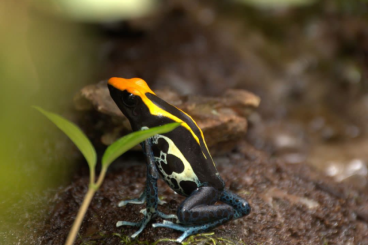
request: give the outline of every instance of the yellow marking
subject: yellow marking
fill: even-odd
[[[167,112],[156,105],[149,99],[147,98],[146,94],[147,92],[155,95],[156,94],[152,91],[144,80],[139,78],[124,79],[124,78],[113,77],[109,79],[108,83],[118,89],[122,91],[126,90],[130,93],[139,96],[149,109],[151,114],[158,116],[163,116],[172,119],[173,121],[182,123],[182,126],[186,128],[192,135],[200,146],[200,142],[198,137],[193,131],[187,123],[175,116]],[[198,129],[201,135],[203,142],[208,153],[214,165],[215,165],[204,138],[203,132],[202,131],[192,117],[180,109],[176,108],[189,117],[194,123]],[[207,159],[206,155],[202,152],[206,160]]]
[[[182,123],[182,127],[183,126],[190,131],[197,142],[200,145],[199,139],[191,129],[187,123],[173,115],[160,108],[147,98],[146,94],[147,92],[155,95],[155,93],[149,88],[147,84],[143,79],[137,78],[127,79],[114,77],[109,79],[108,83],[118,89],[122,91],[126,90],[131,93],[140,97],[149,109],[151,114],[158,116],[163,116],[172,119],[173,121]]]
[[[162,109],[156,105],[144,95],[144,96],[141,97],[144,103],[146,104],[149,109],[151,114],[154,115],[159,116],[163,116],[172,119],[173,121],[182,123],[182,126],[186,128],[192,135],[200,146],[199,138],[198,140],[198,138],[192,130],[189,125],[179,118],[173,115]]]
[[[184,166],[184,169],[182,173],[178,173],[174,171],[171,175],[167,175],[171,178],[175,178],[178,180],[179,188],[181,188],[180,183],[180,181],[187,180],[192,181],[198,184],[199,184],[199,182],[198,178],[194,172],[191,165],[182,153],[171,139],[165,136],[161,135],[157,135],[152,137],[156,139],[157,141],[159,138],[163,138],[169,145],[169,148],[167,154],[171,154],[174,155],[179,158],[182,162]],[[165,171],[163,174],[165,174],[166,175]],[[166,163],[163,164],[167,164],[167,161]]]

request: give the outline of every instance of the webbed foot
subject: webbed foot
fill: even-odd
[[[165,219],[174,219],[178,220],[178,219],[177,215],[173,214],[165,214],[159,211],[154,212],[147,214],[147,210],[145,209],[143,209],[140,211],[143,215],[144,213],[144,218],[139,222],[117,221],[119,222],[116,223],[116,227],[124,226],[128,226],[139,227],[141,228],[130,237],[134,238],[137,237],[144,229],[150,221],[152,219],[158,216]]]
[[[174,214],[165,214],[159,211],[157,211],[157,215],[162,218],[165,219],[177,219],[175,220],[179,221],[178,218],[178,216]]]
[[[144,204],[146,200],[146,191],[143,191],[140,196],[139,198],[138,198],[127,200],[120,201],[118,204],[119,207],[122,207],[128,204]],[[158,204],[161,205],[165,204],[166,202],[158,198]]]
[[[160,211],[156,210],[156,212],[157,216],[158,216],[164,219],[176,219],[178,222],[178,216],[174,214],[167,214],[163,213]],[[141,209],[140,212],[141,213],[144,215],[146,215],[147,211],[146,207],[145,209]]]
[[[145,196],[144,198],[139,197],[139,198],[127,200],[120,201],[118,204],[118,207],[122,207],[128,204],[144,204],[145,202],[145,198],[146,200]]]
[[[225,190],[221,192],[210,186],[204,186],[197,189],[185,200],[181,203],[178,209],[178,218],[181,223],[179,224],[175,224],[169,221],[165,221],[162,223],[153,224],[153,227],[163,227],[178,230],[184,233],[177,239],[177,242],[181,242],[189,236],[207,231],[220,225],[232,219],[241,217],[249,213],[250,209],[249,204],[238,196]],[[222,204],[214,205],[219,199],[227,204]]]
[[[139,235],[144,229],[150,221],[151,219],[155,217],[155,215],[149,214],[148,215],[144,215],[146,216],[139,222],[135,222],[119,221],[116,223],[116,227],[125,226],[129,226],[140,227],[138,231],[137,231],[130,237],[133,238],[133,239]]]
[[[184,232],[183,233],[180,237],[178,237],[176,241],[180,243],[188,237],[192,235],[204,232],[221,224],[227,221],[227,218],[224,218],[207,224],[195,226],[185,226],[179,225],[169,221],[163,221],[163,223],[156,223],[152,225],[154,228],[161,227],[168,228],[180,231]]]

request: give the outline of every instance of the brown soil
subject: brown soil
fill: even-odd
[[[308,167],[300,165],[288,165],[271,159],[245,142],[239,142],[237,149],[226,157],[215,158],[220,172],[226,183],[227,188],[247,199],[251,205],[252,211],[249,216],[228,223],[215,229],[212,238],[220,238],[229,240],[225,244],[258,244],[368,244],[368,224],[367,205],[368,197],[352,191],[329,180],[321,181],[322,177],[317,174]],[[145,165],[139,165],[128,167],[123,167],[126,160],[114,166],[115,169],[108,174],[105,182],[94,198],[82,225],[77,244],[108,244],[117,244],[135,232],[136,228],[124,227],[123,229],[114,227],[118,220],[138,221],[143,217],[139,212],[145,205],[130,205],[121,208],[117,207],[117,203],[122,200],[138,197],[144,187],[145,179]],[[42,237],[42,244],[63,244],[68,233],[71,225],[84,197],[88,183],[88,176],[83,174],[76,177],[72,184],[59,193],[56,200]],[[133,244],[146,241],[150,244],[162,238],[177,238],[181,233],[162,228],[155,229],[149,225]],[[173,193],[165,183],[159,181],[159,196],[167,202],[158,209],[167,213],[176,213],[176,208],[183,198]],[[155,222],[162,222],[159,217]]]

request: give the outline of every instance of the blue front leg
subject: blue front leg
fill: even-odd
[[[136,223],[132,222],[122,221],[118,221],[116,225],[117,227],[125,225],[139,227],[141,228],[130,237],[134,238],[140,234],[152,218],[153,218],[157,215],[156,211],[157,211],[158,198],[157,191],[157,178],[156,178],[150,174],[149,166],[148,165],[147,177],[145,193],[146,191],[146,208],[144,213],[144,217],[141,221]]]
[[[127,201],[123,201],[119,203],[119,206],[123,206],[127,204],[127,203],[131,203],[140,204],[146,201],[146,209],[143,211],[144,217],[140,222],[136,222],[118,221],[116,225],[117,227],[125,225],[130,226],[140,227],[141,228],[130,237],[134,238],[137,237],[143,230],[152,218],[156,217],[157,215],[164,218],[176,218],[176,215],[167,215],[162,213],[157,210],[157,206],[159,202],[158,195],[158,190],[157,186],[158,174],[154,161],[154,158],[152,154],[150,140],[146,140],[144,149],[147,157],[147,177],[145,190],[139,198]]]
[[[141,194],[139,198],[137,198],[129,200],[124,200],[119,202],[118,206],[121,207],[122,207],[128,204],[141,204],[145,203],[146,197],[146,191],[144,188],[144,190]]]
[[[127,200],[120,201],[118,205],[120,207],[122,207],[128,204],[144,204],[146,200],[146,187],[144,190],[138,198]],[[149,159],[150,155],[150,146],[151,144],[149,139],[148,142],[146,140],[145,142],[140,144],[147,159],[148,166],[149,165],[151,165],[151,160]],[[147,168],[147,181],[149,177],[150,179],[151,177],[150,172],[152,172],[153,171]],[[158,200],[158,204],[161,205],[165,204],[166,202],[159,199]],[[149,146],[147,147],[144,145],[148,144]],[[155,176],[157,175],[156,173]]]

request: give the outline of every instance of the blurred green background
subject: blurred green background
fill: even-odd
[[[38,220],[43,220],[46,216],[47,201],[67,182],[76,168],[75,163],[81,157],[70,141],[50,123],[30,106],[37,105],[62,114],[73,121],[70,112],[74,94],[85,85],[97,81],[92,79],[98,66],[98,55],[94,49],[99,37],[84,23],[130,18],[147,13],[157,2],[149,0],[105,1],[76,1],[72,0],[52,1],[41,1],[0,1],[0,109],[1,113],[0,128],[0,197],[0,244],[11,244],[20,242],[37,240],[36,235]]]

